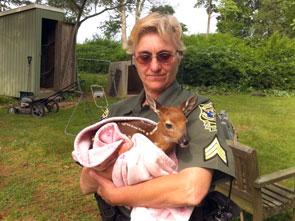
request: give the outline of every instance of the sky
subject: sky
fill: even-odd
[[[174,16],[181,22],[187,25],[188,30],[187,34],[191,34],[206,33],[207,25],[207,17],[206,10],[203,8],[198,9],[193,7],[196,1],[197,0],[166,0],[167,4],[172,6],[175,12]],[[87,39],[92,39],[92,37],[95,33],[99,33],[99,29],[97,27],[101,25],[104,22],[108,15],[106,12],[93,18],[89,19],[82,24],[79,30],[77,38],[77,43],[83,43]],[[129,35],[130,30],[134,24],[134,18],[128,17],[127,24],[127,35]],[[216,19],[213,15],[211,22],[210,32],[215,32],[216,28]],[[148,12],[143,12],[142,16],[146,15]]]

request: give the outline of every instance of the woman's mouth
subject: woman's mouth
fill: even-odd
[[[162,75],[156,74],[158,75],[146,75],[146,78],[149,80],[161,80],[167,76],[164,74],[160,74]]]

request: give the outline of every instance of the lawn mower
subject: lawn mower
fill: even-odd
[[[53,112],[55,113],[59,111],[59,106],[58,102],[59,102],[64,99],[64,93],[75,90],[77,88],[78,84],[79,83],[75,82],[58,91],[44,98],[38,99],[34,97],[33,93],[29,92],[21,92],[20,101],[20,105],[18,106],[10,107],[8,111],[9,113],[14,114],[31,114],[34,116],[38,117],[42,117],[44,116],[46,112]]]

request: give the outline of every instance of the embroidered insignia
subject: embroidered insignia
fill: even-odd
[[[106,108],[103,113],[101,117],[101,119],[104,119],[108,117],[109,113],[109,109],[107,108]]]
[[[213,141],[209,144],[209,146],[204,149],[204,151],[205,161],[209,160],[217,156],[227,165],[227,155],[226,151],[220,144],[217,137],[215,137]]]
[[[211,102],[206,104],[201,104],[199,105],[200,109],[200,112],[199,119],[203,122],[205,130],[206,129],[210,131],[208,132],[213,132],[217,131],[216,122],[216,115],[215,110],[212,103]]]

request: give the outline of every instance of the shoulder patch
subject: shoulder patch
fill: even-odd
[[[206,104],[201,104],[199,105],[200,111],[199,119],[203,122],[204,126],[204,128],[210,132],[214,132],[217,131],[216,120],[216,113],[214,108],[212,102],[210,102]]]
[[[110,112],[108,108],[106,108],[101,116],[101,119],[104,119],[108,117],[109,116],[109,112]]]
[[[215,157],[215,156],[219,157],[222,161],[224,163],[227,165],[228,162],[227,157],[227,153],[226,151],[220,144],[217,137],[215,137],[211,143],[205,148],[204,149],[204,155],[205,161],[207,161]]]

